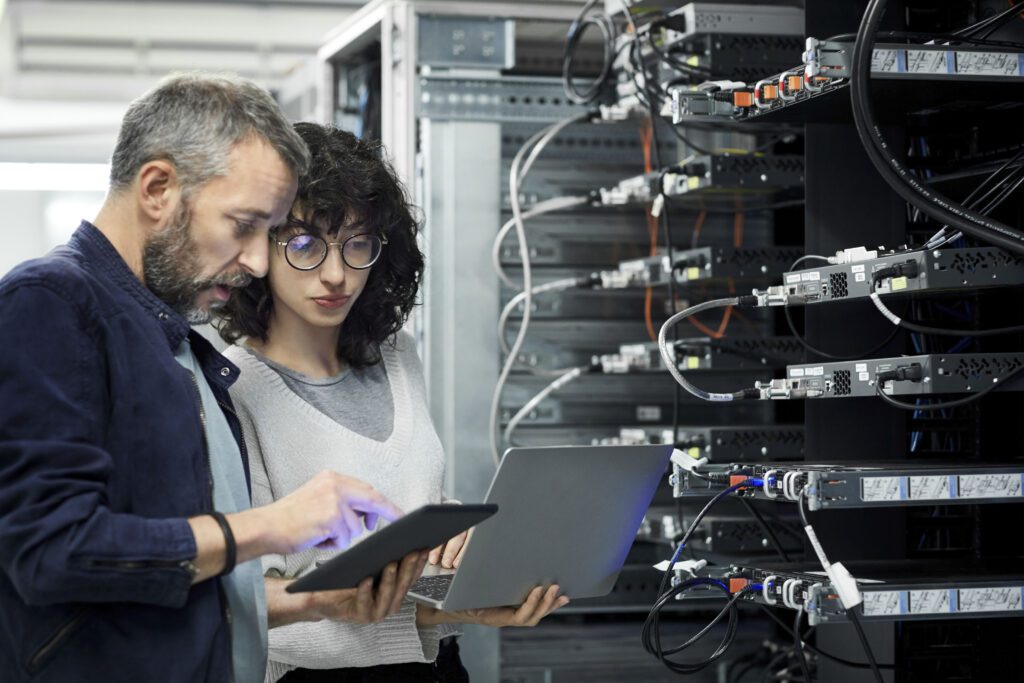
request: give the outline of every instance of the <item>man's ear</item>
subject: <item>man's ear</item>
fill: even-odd
[[[180,188],[175,168],[170,162],[163,160],[153,160],[143,165],[138,174],[138,182],[137,189],[140,210],[145,214],[155,223],[163,223],[169,218],[180,200]]]

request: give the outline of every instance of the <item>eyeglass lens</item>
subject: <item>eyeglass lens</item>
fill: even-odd
[[[317,236],[308,234],[299,234],[291,237],[287,243],[285,253],[288,263],[297,269],[308,270],[318,267],[326,258],[329,246],[325,240]],[[380,257],[382,242],[378,236],[369,234],[351,236],[341,244],[342,259],[349,268],[364,269],[370,267]]]

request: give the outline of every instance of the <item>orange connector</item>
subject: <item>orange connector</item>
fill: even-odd
[[[790,92],[795,92],[801,90],[803,87],[803,81],[802,76],[796,75],[798,76],[790,76],[786,79],[787,89]]]
[[[730,476],[729,486],[733,486],[748,480],[750,478],[746,475],[740,474],[735,474]]]
[[[773,100],[778,98],[778,86],[776,85],[767,84],[763,87],[761,99],[766,101]]]
[[[734,594],[746,588],[750,583],[749,579],[741,578],[730,578],[728,587],[730,594]]]
[[[733,94],[733,98],[734,106],[741,107],[750,107],[754,104],[752,92],[747,91],[735,91]]]

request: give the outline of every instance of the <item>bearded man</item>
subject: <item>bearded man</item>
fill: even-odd
[[[259,555],[295,553],[313,546],[341,548],[379,517],[395,519],[401,512],[366,484],[327,471],[270,506],[250,509],[245,447],[228,392],[239,371],[189,326],[207,321],[232,291],[268,271],[268,229],[284,222],[309,153],[268,93],[248,81],[224,77],[186,75],[170,78],[128,107],[113,156],[108,197],[93,222],[84,221],[66,246],[17,267],[0,282],[0,667],[4,681],[263,681],[266,656],[266,615]],[[394,579],[392,612],[422,567],[425,553],[407,557]],[[332,618],[343,618],[354,591],[330,591],[307,598],[328,603]]]

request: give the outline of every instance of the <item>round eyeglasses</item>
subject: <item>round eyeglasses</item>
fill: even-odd
[[[384,245],[388,243],[386,239],[374,234],[359,234],[351,236],[341,242],[329,242],[318,236],[306,233],[292,235],[287,241],[275,241],[279,245],[285,247],[285,259],[291,267],[304,271],[316,269],[325,261],[330,247],[335,246],[340,247],[342,260],[349,268],[360,270],[369,268],[379,259]]]

